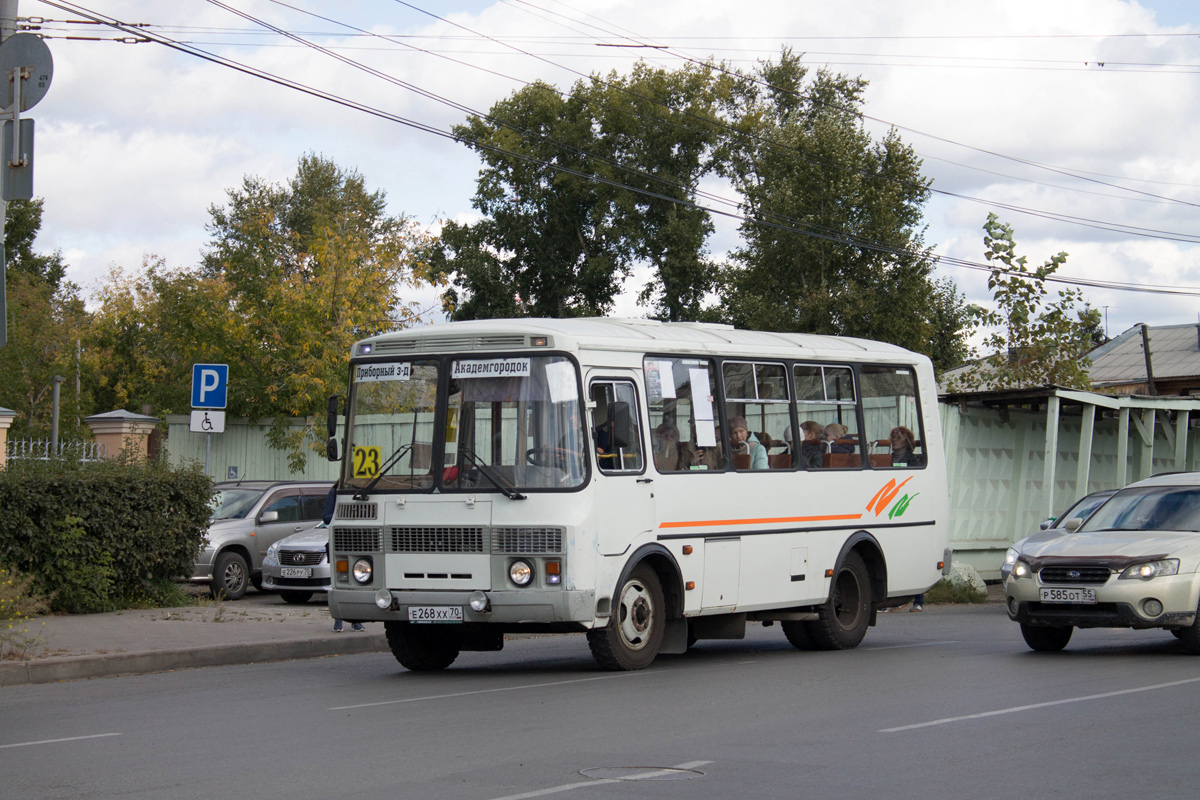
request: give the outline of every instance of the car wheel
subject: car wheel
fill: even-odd
[[[665,604],[663,592],[657,575],[648,564],[643,563],[635,567],[619,588],[609,623],[602,628],[588,631],[587,638],[593,656],[600,666],[609,670],[635,670],[648,666],[657,656],[665,630]]]
[[[1200,610],[1198,610],[1197,616],[1195,622],[1190,626],[1176,631],[1172,631],[1179,639],[1183,647],[1184,652],[1193,655],[1200,655]]]
[[[865,635],[870,619],[871,590],[869,573],[864,561],[858,553],[851,551],[835,574],[829,600],[817,609],[818,620],[808,623],[802,623],[814,648],[820,650],[840,650],[853,648],[860,644]],[[798,646],[794,640],[789,635],[789,641]]]
[[[280,590],[279,594],[284,601],[289,604],[305,604],[313,596],[314,592],[308,591]]]
[[[452,664],[460,653],[460,640],[458,631],[448,630],[448,626],[434,625],[416,625],[406,622],[387,621],[385,625],[385,632],[391,651],[398,662],[407,669],[414,671],[431,671],[444,669]]]
[[[1065,648],[1071,638],[1073,631],[1073,627],[1059,627],[1035,626],[1021,623],[1021,632],[1026,642],[1031,649],[1041,652],[1057,652]]]
[[[210,592],[215,599],[237,600],[245,595],[249,582],[249,568],[245,559],[239,553],[226,551],[219,555],[214,565],[213,579],[210,585]]]

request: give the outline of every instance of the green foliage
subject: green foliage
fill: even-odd
[[[62,261],[61,250],[48,254],[37,254],[33,252],[33,243],[40,228],[44,204],[42,197],[32,200],[13,200],[7,202],[5,210],[4,242],[6,262],[6,270],[30,276],[51,287],[58,288],[65,274],[66,266]]]
[[[987,592],[979,590],[969,583],[957,583],[944,578],[924,593],[924,599],[926,604],[977,604],[987,602]]]
[[[23,660],[28,658],[45,642],[41,627],[44,622],[30,630],[31,618],[46,614],[49,610],[49,598],[39,593],[34,589],[32,576],[22,574],[10,569],[0,569],[0,660],[8,659]]]
[[[146,604],[169,593],[162,588],[167,582],[189,575],[208,524],[213,483],[198,467],[172,468],[164,463],[116,459],[87,465],[63,460],[10,462],[0,475],[0,549],[0,565],[32,577],[35,592],[49,596],[55,612],[85,613]]]
[[[995,302],[994,310],[972,305],[970,311],[975,324],[991,330],[983,341],[984,349],[992,352],[955,377],[950,387],[952,391],[989,390],[1050,386],[1083,389],[1090,388],[1088,352],[1093,348],[1100,323],[1100,311],[1076,306],[1083,301],[1082,290],[1061,289],[1052,300],[1046,282],[1066,261],[1068,253],[1060,252],[1035,269],[1029,269],[1026,256],[1017,256],[1013,229],[990,213],[984,229],[985,256],[993,265],[988,284]]]
[[[256,419],[322,418],[326,396],[345,390],[351,343],[363,337],[408,326],[419,318],[414,305],[396,299],[403,289],[438,280],[425,264],[427,237],[408,218],[386,216],[384,192],[367,192],[362,176],[312,154],[300,158],[296,176],[284,187],[247,176],[240,188],[228,191],[228,205],[211,207],[213,240],[200,268],[173,270],[153,261],[134,277],[115,270],[101,291],[93,331],[104,404],[113,408],[150,405],[155,414],[186,413],[190,406],[190,373],[193,362],[230,364],[228,414]],[[272,444],[285,448],[301,470],[307,455],[302,443],[283,435],[283,428]]]
[[[534,83],[492,106],[486,118],[472,117],[454,130],[461,141],[478,151],[484,162],[472,203],[485,217],[474,224],[446,223],[432,263],[454,283],[444,296],[447,312],[456,319],[530,315],[557,317],[599,315],[610,309],[636,259],[652,265],[657,280],[642,291],[641,298],[657,315],[670,320],[695,319],[713,282],[712,268],[704,260],[705,242],[713,228],[707,213],[673,201],[695,201],[697,181],[708,171],[709,158],[719,138],[714,89],[719,83],[708,68],[690,66],[672,71],[637,64],[628,76],[616,75],[577,82],[568,96],[543,83]],[[640,193],[613,184],[645,190]]]
[[[777,62],[763,62],[754,73],[740,76],[725,104],[735,130],[718,156],[718,169],[741,192],[750,219],[740,227],[746,245],[734,253],[734,262],[722,275],[721,316],[739,327],[863,337],[890,342],[928,354],[943,364],[954,360],[954,341],[961,338],[961,312],[955,312],[953,291],[939,293],[931,278],[933,260],[922,239],[922,209],[929,196],[929,180],[922,176],[920,159],[892,130],[876,142],[864,128],[860,110],[867,81],[822,70],[811,77],[798,56],[785,49]],[[950,353],[935,352],[931,345],[950,348]]]

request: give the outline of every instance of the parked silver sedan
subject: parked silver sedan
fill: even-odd
[[[328,552],[329,528],[322,522],[316,527],[284,538],[271,545],[264,556],[262,569],[264,589],[277,591],[285,602],[295,604],[307,603],[315,593],[327,593],[330,585],[330,574]]]
[[[1005,586],[1008,616],[1020,624],[1026,643],[1036,651],[1063,650],[1077,627],[1163,628],[1180,639],[1187,653],[1200,654],[1200,625],[1197,612],[1200,601],[1200,472],[1161,475],[1137,482],[1116,493],[1081,523],[1073,521],[1062,531],[1049,530],[1029,537],[1021,544]]]

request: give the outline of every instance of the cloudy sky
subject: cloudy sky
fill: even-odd
[[[1089,303],[1104,310],[1111,336],[1142,320],[1154,324],[1198,322],[1200,309],[1200,190],[1200,9],[1192,0],[1014,0],[983,3],[958,0],[653,0],[461,0],[433,3],[422,0],[90,0],[77,4],[20,0],[19,14],[38,19],[54,58],[54,80],[45,98],[27,114],[37,121],[35,194],[46,199],[39,250],[62,249],[71,279],[90,290],[114,267],[137,270],[149,254],[180,267],[196,264],[206,241],[207,209],[249,173],[281,183],[293,174],[299,155],[312,150],[362,172],[370,187],[386,190],[391,209],[433,227],[442,219],[468,219],[478,161],[470,150],[440,136],[334,104],[159,44],[114,41],[130,35],[79,23],[85,14],[117,19],[163,38],[444,132],[464,113],[269,30],[258,19],[385,75],[480,112],[529,81],[541,79],[566,89],[583,74],[628,68],[637,57],[668,68],[711,56],[745,68],[787,46],[805,54],[806,63],[868,78],[865,112],[876,136],[893,125],[922,157],[935,193],[926,210],[926,240],[941,257],[983,263],[982,226],[990,210],[1015,227],[1019,251],[1036,264],[1063,250],[1070,255],[1061,275],[1090,281],[1183,289],[1192,295],[1084,287]],[[940,267],[974,303],[987,301],[986,273],[946,262]],[[717,257],[738,244],[735,221],[720,218],[710,248]],[[634,274],[614,314],[644,316],[634,299],[647,275]],[[653,43],[654,49],[610,46]]]

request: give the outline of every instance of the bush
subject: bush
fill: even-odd
[[[946,579],[942,579],[925,593],[925,602],[929,604],[953,604],[984,603],[987,599],[987,591],[980,591],[969,583],[956,583]]]
[[[44,642],[40,629],[34,634],[30,634],[28,626],[30,618],[43,615],[49,610],[49,598],[36,593],[33,587],[33,577],[20,574],[13,570],[0,570],[0,659],[25,659]]]
[[[0,476],[0,565],[33,577],[33,590],[50,596],[54,612],[85,613],[147,604],[147,598],[165,595],[164,585],[190,573],[207,526],[213,489],[212,481],[196,466],[174,468],[160,461],[114,460],[87,464],[65,461],[10,461]]]

